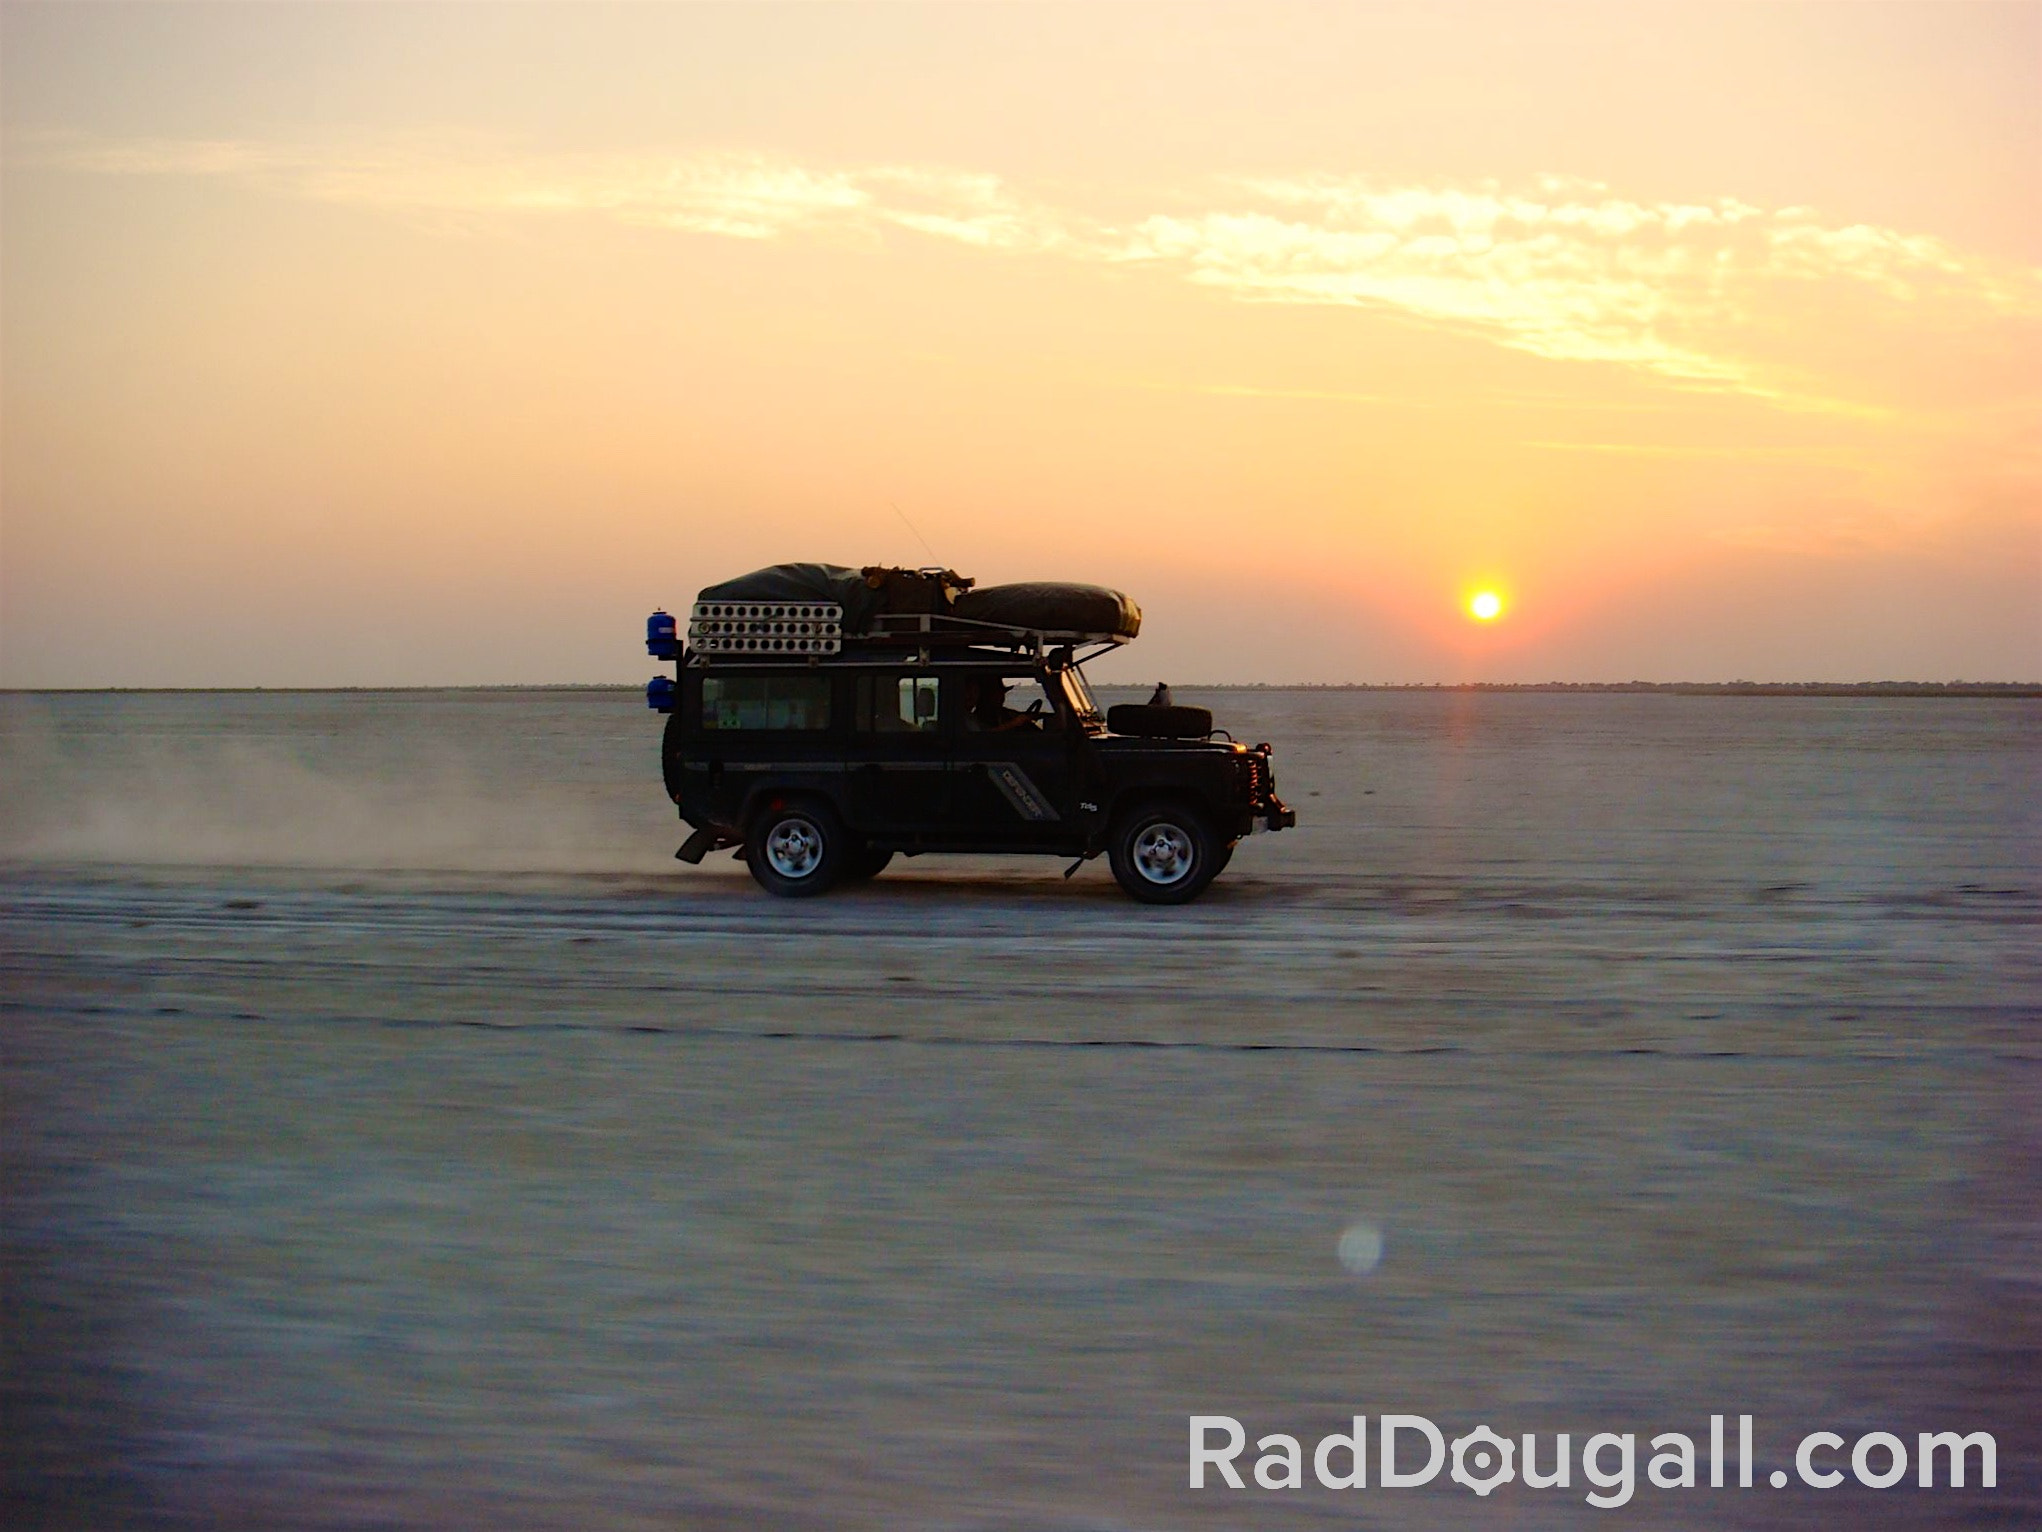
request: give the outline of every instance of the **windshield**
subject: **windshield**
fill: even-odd
[[[1061,677],[1065,695],[1073,711],[1085,722],[1098,722],[1101,717],[1098,708],[1080,669],[1075,665],[1067,665],[1055,673]]]

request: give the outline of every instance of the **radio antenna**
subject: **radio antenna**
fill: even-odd
[[[922,545],[932,564],[938,565],[942,562],[919,531],[895,502],[889,501],[890,506],[908,529]]]

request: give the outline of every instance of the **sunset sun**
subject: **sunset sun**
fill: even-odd
[[[1472,617],[1481,622],[1489,622],[1498,618],[1503,610],[1503,601],[1499,594],[1492,590],[1485,589],[1473,595],[1468,601],[1467,610]]]

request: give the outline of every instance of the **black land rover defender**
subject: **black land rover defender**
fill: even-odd
[[[1224,868],[1241,836],[1293,826],[1296,815],[1275,796],[1270,747],[1216,738],[1208,709],[1160,704],[1116,706],[1103,716],[1082,674],[1082,663],[1136,636],[1141,614],[1124,595],[1097,587],[1040,583],[978,589],[951,571],[782,564],[701,592],[683,645],[674,618],[661,611],[648,619],[647,651],[678,666],[678,681],[659,675],[647,687],[648,706],[669,716],[661,755],[666,789],[693,833],[676,855],[692,865],[716,848],[739,846],[756,880],[773,894],[798,897],[878,874],[894,856],[936,851],[1049,854],[1081,862],[1104,852],[1121,887],[1137,900],[1168,905],[1192,900]]]

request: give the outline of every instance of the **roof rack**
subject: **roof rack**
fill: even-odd
[[[1097,655],[1130,641],[1126,634],[1012,626],[940,613],[893,613],[874,616],[866,633],[845,633],[841,605],[819,602],[697,601],[689,623],[688,648],[700,658],[777,660],[828,657],[892,650],[981,649],[1019,650],[1038,656],[1047,650],[1089,648]]]

